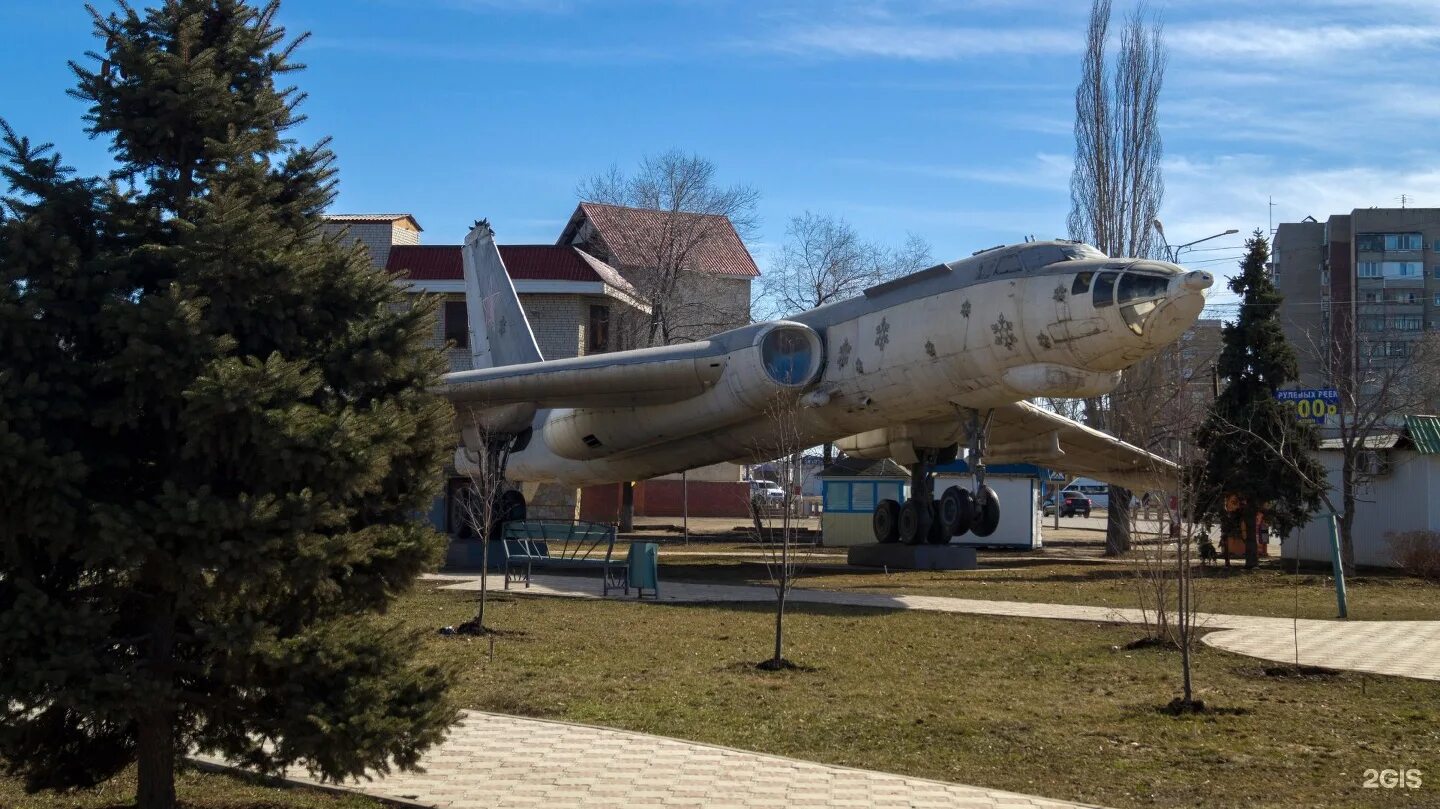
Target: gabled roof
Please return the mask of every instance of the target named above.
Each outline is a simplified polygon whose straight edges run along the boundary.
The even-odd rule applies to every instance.
[[[577,233],[584,222],[589,221],[617,264],[628,267],[645,267],[654,264],[653,256],[645,255],[644,245],[655,243],[666,226],[666,218],[672,216],[698,217],[709,230],[704,239],[691,249],[687,258],[688,269],[718,275],[741,278],[755,278],[761,273],[729,219],[723,215],[680,213],[628,207],[592,202],[580,202],[557,242],[562,245],[574,243]]]
[[[1406,419],[1407,432],[1417,451],[1423,454],[1440,454],[1440,416],[1432,415],[1408,415]]]
[[[633,295],[634,289],[615,269],[575,247],[552,245],[499,245],[498,249],[511,280],[536,280],[600,282]],[[385,269],[412,281],[460,281],[464,280],[462,245],[396,245],[391,248]]]
[[[891,459],[872,460],[850,457],[845,457],[835,461],[816,475],[821,478],[910,478],[910,473]]]
[[[371,214],[344,214],[324,215],[324,219],[328,222],[345,223],[381,223],[405,220],[417,231],[424,231],[412,214],[404,213],[373,213]]]

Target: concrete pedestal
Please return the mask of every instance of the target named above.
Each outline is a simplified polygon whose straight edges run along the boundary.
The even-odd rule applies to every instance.
[[[847,561],[849,565],[895,569],[926,570],[973,570],[978,568],[975,548],[956,545],[917,545],[872,543],[853,546],[848,549]]]

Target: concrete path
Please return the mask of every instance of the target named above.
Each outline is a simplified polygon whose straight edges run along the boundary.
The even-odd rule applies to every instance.
[[[1197,625],[1212,631],[1204,636],[1204,642],[1214,647],[1262,659],[1440,681],[1440,621],[1350,621],[1276,618],[1205,613],[1197,618]],[[790,601],[884,609],[911,609],[944,612],[1128,624],[1144,623],[1140,611],[1135,609],[892,594],[795,589],[790,593]],[[757,586],[661,582],[659,601],[674,603],[763,602],[773,600],[773,589]],[[534,575],[530,589],[512,584],[512,592],[565,597],[601,598],[598,578]],[[479,590],[479,575],[440,574],[429,578],[454,581],[446,589]],[[490,577],[491,592],[503,589],[503,577]]]
[[[656,806],[744,809],[783,807],[952,807],[956,809],[1014,809],[1081,805],[1002,791],[807,762],[619,730],[465,710],[461,723],[452,729],[446,741],[424,755],[425,773],[398,773],[372,781],[346,783],[347,790],[447,809],[507,809],[523,807],[578,807],[602,809]],[[285,774],[291,780],[313,784],[302,769]]]

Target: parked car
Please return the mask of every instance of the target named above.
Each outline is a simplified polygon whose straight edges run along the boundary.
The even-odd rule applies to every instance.
[[[750,496],[753,503],[763,507],[780,507],[784,505],[785,497],[784,491],[777,483],[770,481],[756,480],[750,482]]]
[[[1060,516],[1065,517],[1081,516],[1090,517],[1092,508],[1092,501],[1087,497],[1077,492],[1067,490],[1061,492],[1061,501]],[[1052,515],[1055,510],[1054,497],[1045,499],[1042,508],[1042,513],[1047,516]]]
[[[1062,494],[1074,494],[1088,498],[1093,508],[1108,509],[1109,486],[1101,481],[1085,478],[1078,478],[1063,489]]]

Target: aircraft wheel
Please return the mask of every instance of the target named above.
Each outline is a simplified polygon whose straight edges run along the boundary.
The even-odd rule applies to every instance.
[[[899,530],[900,506],[895,500],[887,499],[882,501],[875,507],[872,518],[872,527],[876,541],[882,543],[895,543],[899,537]]]
[[[947,538],[963,535],[969,531],[976,515],[976,507],[974,495],[967,489],[952,485],[944,491],[938,503],[938,511],[939,521]]]
[[[988,537],[997,529],[1000,516],[1000,505],[998,497],[992,488],[983,485],[976,499],[976,518],[970,530],[977,536]]]
[[[945,529],[940,517],[940,503],[937,501],[932,501],[930,510],[931,514],[930,528],[925,540],[930,544],[947,544],[950,540],[951,536]]]
[[[911,499],[901,506],[899,517],[899,536],[901,541],[906,544],[922,544],[927,541],[931,527],[932,515],[928,504],[922,504],[919,500]]]
[[[497,511],[497,517],[500,522],[523,521],[527,516],[527,505],[523,494],[516,490],[505,490],[500,496]]]

